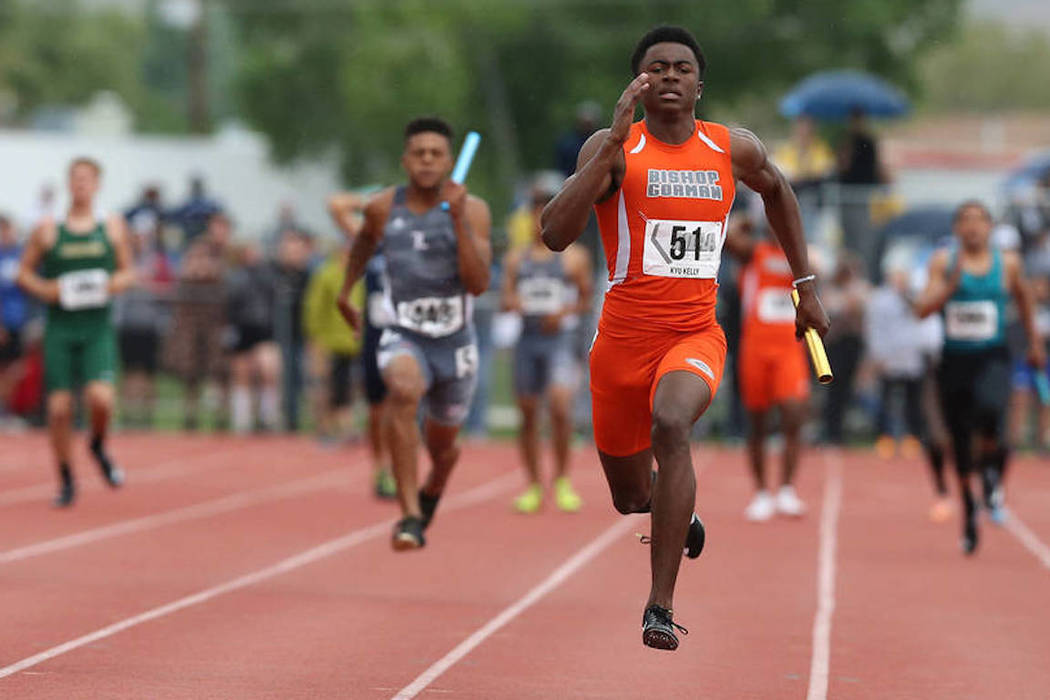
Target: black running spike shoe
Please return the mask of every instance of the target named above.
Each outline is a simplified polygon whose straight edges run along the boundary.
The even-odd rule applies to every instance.
[[[704,525],[698,516],[694,512],[689,526],[683,551],[684,556],[691,559],[697,559],[703,550],[706,539],[706,535]],[[638,534],[640,542],[644,545],[651,545],[652,540],[650,536]]]
[[[425,546],[425,540],[423,534],[423,527],[421,518],[412,516],[408,516],[399,521],[395,526],[392,541],[392,546],[395,551],[408,551],[421,548]]]
[[[965,501],[964,524],[961,546],[965,555],[973,555],[978,545],[977,506],[972,498]]]
[[[90,446],[90,451],[108,485],[112,488],[119,488],[124,484],[125,478],[123,470],[113,462],[109,455],[105,452],[103,444],[100,440],[93,440]]]
[[[688,630],[682,626],[673,622],[673,611],[664,608],[657,605],[649,605],[643,615],[643,632],[642,639],[644,645],[656,649],[673,651],[678,648],[679,643],[676,631],[684,635],[688,635]]]
[[[703,550],[706,538],[705,528],[702,522],[696,513],[693,513],[686,539],[684,553],[687,558],[694,559],[698,558]]]
[[[61,478],[58,491],[53,501],[54,508],[68,508],[74,503],[76,496],[76,491],[74,481],[70,478]]]
[[[422,528],[426,531],[434,516],[435,512],[441,497],[440,495],[434,496],[428,494],[420,488],[418,495],[422,519]]]

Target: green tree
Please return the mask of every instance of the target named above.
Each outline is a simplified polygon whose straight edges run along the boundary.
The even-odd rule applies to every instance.
[[[87,10],[73,0],[60,0],[39,4],[21,0],[0,0],[0,90],[15,96],[15,118],[24,118],[37,108],[49,104],[81,104],[98,90],[112,90],[134,107],[143,101],[143,88],[140,80],[138,58],[144,46],[144,29],[141,23],[125,14],[111,10]]]
[[[970,22],[960,34],[958,40],[935,47],[922,63],[920,71],[924,108],[934,112],[957,111],[991,112],[1050,109],[1050,37],[1045,30],[1009,28],[999,21]]]
[[[419,113],[440,113],[461,129],[478,128],[486,137],[471,185],[503,204],[517,170],[550,167],[555,138],[570,125],[577,102],[595,98],[609,111],[630,77],[628,58],[636,40],[647,28],[662,22],[681,24],[696,31],[710,63],[702,110],[723,117],[733,104],[757,94],[776,94],[812,70],[830,67],[856,67],[872,70],[914,89],[916,56],[934,41],[953,32],[961,0],[738,0],[730,4],[674,0],[540,0],[532,3],[489,0],[448,0],[438,3],[415,0],[329,0],[318,2],[252,4],[246,0],[224,0],[225,7],[237,18],[245,53],[238,82],[244,115],[272,138],[278,158],[287,159],[339,145],[349,181],[359,184],[396,177],[402,122]]]

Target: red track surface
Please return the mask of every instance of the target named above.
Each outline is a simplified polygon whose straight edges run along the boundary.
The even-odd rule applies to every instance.
[[[1011,507],[1030,534],[1027,549],[1013,530],[985,526],[978,556],[967,560],[957,551],[957,526],[928,524],[929,487],[920,462],[882,462],[864,453],[810,452],[804,460],[800,489],[811,510],[801,521],[750,525],[740,515],[750,493],[742,452],[702,448],[699,456],[701,509],[709,530],[708,548],[698,562],[684,562],[676,602],[677,618],[692,630],[675,655],[647,650],[640,645],[640,616],[648,585],[648,552],[630,533],[648,528],[643,517],[618,526],[594,455],[588,448],[577,451],[577,484],[587,503],[578,516],[548,511],[529,519],[509,512],[509,498],[519,485],[511,446],[470,444],[423,552],[392,554],[387,538],[394,508],[371,499],[366,456],[359,450],[326,451],[305,440],[192,438],[157,435],[123,435],[114,440],[114,453],[129,471],[129,486],[116,494],[104,489],[86,459],[77,460],[82,495],[75,509],[57,513],[48,506],[52,486],[43,436],[0,437],[0,698],[392,697],[479,630],[485,631],[424,681],[419,697],[480,698],[805,698],[1046,698],[1050,692],[1050,467],[1032,458],[1016,460],[1012,477]],[[830,624],[826,685],[819,671],[820,643],[814,644],[822,531],[834,596],[823,600]],[[561,578],[537,589],[568,561]]]

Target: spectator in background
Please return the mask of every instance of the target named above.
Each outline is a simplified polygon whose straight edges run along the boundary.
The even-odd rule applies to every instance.
[[[190,182],[190,197],[186,202],[169,213],[168,218],[181,228],[183,236],[182,247],[186,248],[205,232],[212,217],[217,214],[223,212],[220,204],[207,196],[203,176],[195,175]]]
[[[883,264],[885,283],[873,291],[865,315],[865,340],[868,353],[878,375],[880,384],[880,401],[876,450],[884,458],[895,456],[900,438],[900,453],[912,459],[920,453],[920,437],[923,433],[923,418],[921,402],[923,379],[928,369],[926,359],[937,346],[938,334],[929,330],[930,324],[938,324],[938,318],[917,319],[910,305],[911,256],[908,251],[898,250],[888,253]],[[903,411],[899,409],[898,396],[903,394]]]
[[[231,339],[230,373],[231,377],[230,400],[230,420],[232,430],[237,433],[247,433],[259,426],[268,431],[277,431],[280,426],[280,394],[281,362],[280,349],[275,341],[276,283],[273,267],[265,261],[258,243],[248,242],[240,246],[236,255],[237,266],[230,271],[227,288],[227,318]],[[258,391],[258,420],[256,423],[255,400],[256,387]]]
[[[851,113],[846,133],[840,145],[838,154],[839,170],[839,182],[848,185],[876,185],[889,183],[890,179],[880,157],[878,141],[870,128],[866,115],[862,109],[854,108]]]
[[[300,425],[300,405],[303,388],[304,338],[303,306],[310,277],[310,263],[313,252],[313,240],[306,234],[290,227],[282,233],[278,243],[274,270],[275,292],[275,336],[281,351],[283,371],[282,391],[286,428],[290,431],[297,431]],[[333,313],[337,313],[333,302]]]
[[[844,419],[854,393],[854,380],[863,352],[864,317],[870,287],[863,274],[861,261],[849,251],[842,250],[830,282],[821,289],[821,298],[831,322],[831,328],[824,340],[831,365],[835,373],[835,381],[827,388],[823,410],[824,439],[831,444],[842,444],[844,440]]]
[[[878,186],[889,183],[890,179],[880,157],[878,141],[869,126],[865,113],[856,107],[851,113],[847,130],[838,148],[838,181],[844,186],[840,192],[843,241],[845,248],[854,252],[865,265],[864,270],[870,280],[878,273],[878,261],[876,253],[876,237],[873,228],[871,205]]]
[[[149,244],[151,237],[132,229],[129,239],[136,271],[135,283],[114,301],[114,322],[117,329],[122,369],[120,402],[125,425],[143,429],[152,428],[155,402],[155,379],[158,366],[160,340],[166,327],[166,315],[161,296],[166,287],[165,281],[157,276],[158,268]]]
[[[534,202],[540,199],[550,200],[560,189],[565,178],[558,172],[550,171],[544,171],[537,174],[530,185],[528,199],[522,202],[508,217],[506,225],[508,248],[512,250],[526,248],[532,245],[536,223],[536,218]]]
[[[788,179],[800,203],[800,208],[807,237],[812,241],[819,212],[821,184],[833,176],[836,164],[835,155],[830,147],[816,132],[814,121],[809,116],[801,116],[794,121],[791,138],[774,151],[773,159]]]
[[[1013,390],[1010,403],[1010,425],[1011,443],[1015,446],[1032,444],[1043,450],[1050,451],[1050,407],[1041,405],[1035,385],[1035,373],[1022,356],[1014,361]],[[1044,266],[1029,266],[1028,272],[1035,304],[1036,327],[1046,345],[1048,356],[1050,356],[1050,265]],[[1028,441],[1029,423],[1034,417],[1035,431],[1034,440]],[[1049,365],[1044,371],[1050,371]]]
[[[832,176],[835,168],[835,156],[829,145],[816,133],[814,121],[809,116],[802,116],[794,121],[791,138],[777,149],[774,154],[775,161],[796,191],[817,185]]]
[[[348,325],[335,305],[345,277],[345,271],[351,241],[347,240],[315,270],[309,281],[303,311],[303,323],[310,347],[316,391],[314,404],[318,433],[323,441],[338,440],[347,438],[352,428],[352,379],[355,360],[360,356],[362,340]],[[365,288],[363,279],[352,289],[351,302],[358,308],[364,308]]]
[[[595,101],[584,101],[577,106],[574,127],[560,136],[556,144],[556,155],[555,164],[557,169],[566,177],[571,176],[575,171],[579,152],[586,140],[594,133],[602,116],[601,106]]]
[[[164,242],[161,234],[165,216],[158,187],[151,185],[144,189],[138,202],[124,212],[124,216],[130,232],[140,238],[149,248],[164,249]]]
[[[224,330],[226,324],[225,277],[232,230],[231,220],[223,214],[214,214],[209,221],[206,233],[189,246],[184,256],[175,287],[173,306],[173,331],[169,336],[165,351],[165,365],[184,382],[184,427],[188,430],[198,429],[201,392],[206,381],[217,380],[222,385],[225,377]]]
[[[1020,234],[1020,247],[1026,258],[1033,249],[1048,247],[1047,239],[1050,235],[1050,169],[1035,182],[1030,191],[1026,191],[1023,200],[1012,204],[1011,218]]]
[[[29,319],[29,302],[17,282],[17,278],[22,249],[19,244],[14,222],[6,216],[0,215],[0,418],[5,417],[8,411],[11,395],[24,372],[23,361],[24,329]]]

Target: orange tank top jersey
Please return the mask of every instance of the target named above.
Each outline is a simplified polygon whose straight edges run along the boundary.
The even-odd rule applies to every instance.
[[[742,336],[753,342],[784,343],[795,344],[795,311],[791,296],[793,277],[789,263],[782,249],[769,241],[762,241],[755,245],[752,257],[741,272]]]
[[[607,260],[610,288],[603,305],[603,322],[643,329],[685,331],[702,329],[715,324],[716,282],[729,212],[735,195],[728,127],[697,120],[695,134],[679,146],[660,142],[649,133],[644,121],[634,123],[624,147],[626,167],[621,187],[611,198],[595,206]]]

